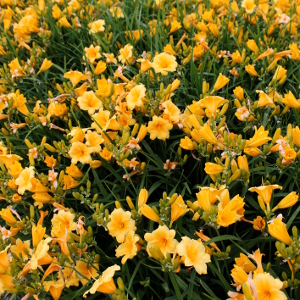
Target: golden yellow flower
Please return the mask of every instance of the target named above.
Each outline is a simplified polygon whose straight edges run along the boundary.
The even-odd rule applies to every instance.
[[[225,103],[226,103],[229,101],[219,96],[208,96],[201,100],[200,101],[200,106],[203,108],[205,108],[205,112],[206,116],[210,118],[210,117],[215,115],[218,110],[219,107]]]
[[[257,127],[255,125],[255,133],[253,137],[246,141],[246,147],[251,148],[253,148],[258,147],[263,145],[269,141],[273,139],[269,137],[268,136],[269,131],[268,130],[264,130],[264,126],[261,126],[257,131]]]
[[[218,145],[222,150],[224,147],[218,140],[214,134],[210,127],[209,122],[206,122],[198,131],[198,132],[200,136],[201,137],[208,142],[214,145]]]
[[[43,238],[46,232],[46,228],[41,225],[33,225],[32,228],[32,243],[34,248],[38,247],[37,246]]]
[[[133,230],[134,232],[136,229],[135,222],[131,217],[131,212],[127,211],[125,211],[121,208],[117,208],[119,209],[114,209],[114,210],[110,215],[110,220],[108,224],[107,225],[108,231],[109,229],[109,234],[117,239],[118,243],[123,243],[126,235],[127,235],[129,231]]]
[[[256,44],[255,40],[251,39],[250,38],[247,42],[247,46],[251,51],[255,52],[258,48],[257,44]]]
[[[174,253],[175,250],[178,243],[176,239],[175,238],[176,232],[175,230],[171,230],[165,225],[161,226],[160,226],[155,230],[151,233],[146,233],[144,237],[147,242],[147,250],[150,257],[152,256],[150,252],[149,251],[150,248],[154,246],[158,246],[160,250],[166,258],[167,253]]]
[[[74,88],[80,81],[85,80],[87,79],[87,76],[78,71],[74,71],[72,70],[64,74],[64,78],[66,78],[70,80]]]
[[[113,17],[122,18],[124,18],[124,16],[123,12],[120,7],[117,7],[115,6],[110,8],[110,13],[111,13]]]
[[[72,164],[68,167],[66,167],[66,173],[71,176],[75,178],[80,178],[84,176],[84,175],[81,171],[76,165]]]
[[[164,119],[170,120],[173,123],[178,123],[180,120],[181,116],[179,108],[170,100],[168,100],[162,103],[163,108],[164,106],[164,111],[163,115]]]
[[[97,264],[90,265],[89,268],[85,262],[78,260],[77,259],[75,268],[77,272],[76,272],[78,277],[79,277],[82,284],[84,285],[88,282],[88,278],[89,280],[98,276],[99,265]]]
[[[23,242],[19,237],[16,241],[16,244],[11,246],[11,252],[20,257],[21,256],[24,260],[28,260],[28,255],[30,255],[32,254],[32,250],[30,247],[30,240],[28,240]]]
[[[253,220],[253,227],[255,230],[262,231],[265,229],[266,224],[265,219],[264,219],[260,216],[257,217],[257,218]]]
[[[250,192],[254,192],[258,193],[258,195],[262,197],[263,201],[267,204],[270,203],[272,195],[274,189],[282,189],[282,187],[278,185],[267,185],[269,186],[265,186],[253,187],[249,189]]]
[[[254,76],[260,77],[259,76],[259,75],[256,71],[254,65],[252,65],[248,64],[245,68],[245,69],[249,75]]]
[[[218,36],[219,34],[219,32],[217,24],[211,23],[210,23],[208,27],[210,31],[211,31],[214,36]]]
[[[237,285],[243,285],[246,281],[247,283],[248,278],[248,274],[245,272],[243,268],[237,265],[234,265],[234,267],[231,271],[231,277],[233,278]]]
[[[244,153],[245,153],[251,156],[255,157],[263,154],[261,150],[260,150],[256,147],[247,147],[244,149]]]
[[[97,87],[96,94],[101,97],[106,97],[110,96],[112,88],[112,82],[103,77],[102,79],[97,79]]]
[[[89,34],[95,33],[104,32],[105,28],[104,29],[105,21],[106,20],[97,20],[95,21],[94,21],[88,24],[89,29],[90,27]]]
[[[292,108],[299,109],[300,107],[300,102],[299,98],[298,101],[290,90],[288,94],[285,94],[284,98],[282,99],[282,103],[283,103],[287,106],[291,107]]]
[[[243,0],[242,3],[241,7],[245,8],[247,14],[251,14],[255,11],[256,7],[255,2],[254,0]]]
[[[256,270],[256,267],[249,259],[245,254],[241,253],[240,256],[240,257],[235,258],[235,261],[238,266],[241,267],[244,271],[248,273],[252,271],[252,272]]]
[[[85,292],[83,296],[85,298],[86,298],[88,293],[95,294],[96,291],[107,294],[113,294],[117,291],[115,284],[113,280],[113,277],[115,272],[120,270],[120,267],[117,265],[113,265],[105,270],[102,274],[93,284],[92,288]]]
[[[65,284],[64,280],[61,278],[62,279],[48,281],[44,281],[43,284],[44,288],[46,292],[50,292],[50,293],[54,300],[58,300],[59,299],[64,288]]]
[[[207,274],[207,263],[211,262],[210,255],[207,253],[205,253],[205,248],[202,242],[201,241],[193,240],[186,236],[184,236],[179,244],[178,244],[176,249],[178,254],[184,258],[184,262],[185,266],[189,267],[193,266],[198,274],[200,275],[205,274]]]
[[[257,105],[257,107],[274,107],[275,105],[272,98],[267,95],[267,94],[260,90],[255,91],[258,93],[259,93],[259,99]]]
[[[91,44],[89,48],[85,47],[84,50],[85,51],[85,55],[87,58],[89,62],[93,64],[95,60],[101,57],[101,55],[99,51],[100,51],[100,46],[93,47],[95,46]]]
[[[120,49],[119,53],[121,54],[118,56],[118,60],[123,64],[126,64],[124,63],[129,62],[132,57],[133,53],[132,52],[133,46],[131,44],[127,44],[124,48]]]
[[[38,266],[38,261],[47,255],[49,248],[49,242],[53,239],[49,237],[44,240],[41,240],[37,246],[35,251],[31,258],[31,269],[36,270]]]
[[[180,140],[180,147],[186,150],[194,150],[195,148],[191,139],[186,136],[185,137],[185,138]]]
[[[148,191],[144,188],[140,190],[138,198],[138,209],[140,210],[141,207],[145,204],[146,204],[146,203],[148,199]]]
[[[67,234],[68,232],[66,227],[61,223],[60,225],[60,223],[56,226],[52,227],[51,234],[51,235],[53,238],[53,242],[57,242],[58,243],[60,247],[61,253],[66,255],[68,259],[72,262],[72,260],[70,256],[70,252],[67,243]]]
[[[70,231],[74,231],[77,227],[77,224],[73,221],[75,217],[75,215],[68,211],[60,210],[56,215],[55,213],[51,221],[53,227],[60,225],[61,225],[66,229],[69,234]]]
[[[293,43],[289,45],[289,49],[292,50],[291,57],[291,59],[298,61],[300,60],[300,52],[296,43]]]
[[[219,174],[224,171],[225,168],[224,167],[217,164],[208,162],[209,163],[205,163],[205,166],[204,171],[209,175],[215,175]]]
[[[10,208],[12,207],[10,206],[7,208],[2,208],[1,212],[0,210],[0,215],[3,220],[6,221],[7,224],[11,226],[16,224],[17,222],[16,218],[13,215]]]
[[[20,174],[23,170],[23,168],[21,164],[17,161],[15,161],[11,166],[10,164],[9,170],[9,174],[14,178],[18,178]]]
[[[171,27],[169,33],[170,34],[180,29],[181,27],[182,29],[182,27],[181,23],[176,20],[173,20],[171,23]]]
[[[67,19],[66,16],[64,16],[58,20],[60,21],[59,22],[62,27],[71,28],[72,26]]]
[[[138,242],[139,238],[139,236],[135,234],[134,230],[130,230],[128,234],[126,236],[124,241],[121,245],[120,244],[116,250],[116,257],[120,257],[123,256],[121,263],[124,264],[126,263],[127,259],[131,259],[135,256],[137,255],[138,248],[136,244]]]
[[[146,204],[144,204],[141,208],[140,210],[142,214],[143,215],[152,221],[157,222],[161,221],[160,220],[160,218],[151,207]]]
[[[153,61],[152,66],[154,69],[156,73],[162,73],[162,75],[167,75],[168,72],[172,72],[176,71],[177,66],[176,57],[166,53],[164,52],[155,56]]]
[[[298,202],[299,195],[295,194],[297,193],[293,191],[293,192],[290,193],[279,202],[272,210],[272,212],[276,210],[277,209],[284,209],[290,207],[294,205]]]
[[[286,75],[287,71],[286,69],[281,66],[278,66],[272,79],[272,81],[279,81]]]
[[[92,159],[90,153],[91,153],[91,149],[85,144],[84,144],[81,142],[73,142],[69,151],[70,152],[68,152],[71,158],[72,164],[77,164],[78,161],[82,163],[83,164],[89,164]]]
[[[104,140],[101,135],[100,135],[96,132],[88,130],[86,134],[85,133],[86,145],[91,148],[90,149],[92,153],[99,153],[101,150],[101,146],[100,146],[104,141]]]
[[[165,141],[165,140],[169,138],[170,133],[169,132],[173,127],[173,125],[168,121],[160,117],[154,116],[152,120],[148,122],[148,131],[150,134],[150,139],[153,140],[157,138]]]
[[[16,57],[15,59],[11,61],[8,65],[10,67],[10,71],[12,75],[12,78],[16,77],[18,78],[23,77],[23,69],[19,63],[18,59]]]
[[[102,73],[106,70],[106,63],[102,61],[99,61],[97,64],[95,69],[94,72],[95,75],[98,75]]]
[[[53,63],[49,60],[46,58],[43,60],[43,62],[37,74],[42,73],[40,72],[45,72],[47,70],[52,67]]]
[[[293,241],[289,235],[285,224],[282,222],[280,214],[278,217],[271,222],[268,226],[269,234],[276,239],[281,242],[287,244],[285,245],[290,245],[294,242]]]
[[[283,286],[283,282],[278,279],[274,279],[274,277],[268,273],[258,273],[254,278],[252,282],[254,286],[256,295],[257,295],[257,299],[279,300],[287,300],[285,293],[281,291],[281,290]]]
[[[128,109],[132,110],[136,107],[135,106],[139,107],[143,105],[143,98],[145,97],[146,93],[146,87],[142,84],[137,85],[131,89],[129,93],[126,97],[126,101],[127,103]]]
[[[164,52],[168,54],[175,55],[173,56],[177,55],[176,50],[175,52],[171,44],[167,44],[164,48]]]
[[[144,32],[141,28],[140,30],[129,30],[125,31],[125,35],[127,39],[128,37],[130,40],[134,40],[134,42],[138,41],[142,36]]]
[[[217,91],[225,86],[230,80],[229,78],[220,73],[219,74],[219,75],[216,82],[215,83],[214,88],[213,86],[213,91]]]
[[[62,12],[56,3],[52,8],[52,15],[55,20],[61,19],[60,18],[62,14]]]
[[[89,92],[84,92],[83,96],[79,97],[77,99],[79,107],[83,110],[87,110],[90,115],[94,114],[96,109],[97,110],[98,110],[103,106],[101,101],[98,99],[93,91],[87,91]]]
[[[84,93],[85,92],[86,92],[88,87],[86,82],[84,83],[79,87],[75,89],[74,90],[75,93],[77,97],[79,97],[83,95]]]
[[[209,188],[202,188],[199,193],[196,193],[196,195],[198,202],[199,207],[203,209],[205,211],[209,211],[211,207],[217,200],[217,195],[214,190],[212,190]]]
[[[244,90],[241,86],[237,86],[239,87],[236,87],[233,91],[235,98],[239,100],[240,101],[242,101],[244,98]]]
[[[34,167],[30,166],[32,167],[28,167],[23,170],[22,171],[18,177],[15,182],[18,187],[18,193],[22,195],[23,195],[26,190],[30,190],[32,187],[31,179],[34,178]]]
[[[185,203],[181,195],[179,195],[175,201],[175,202],[171,204],[171,220],[169,228],[170,227],[171,229],[173,222],[174,222],[183,215],[189,211],[189,209]]]

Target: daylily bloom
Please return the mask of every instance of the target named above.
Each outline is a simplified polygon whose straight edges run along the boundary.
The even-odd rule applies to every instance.
[[[230,80],[229,78],[220,73],[219,74],[219,75],[216,82],[215,83],[214,88],[213,86],[213,91],[217,91],[225,86]]]
[[[153,61],[152,66],[154,69],[156,73],[162,73],[162,75],[167,75],[167,72],[172,72],[176,71],[177,65],[176,59],[175,56],[169,54],[162,52],[164,53],[158,54],[160,55],[155,56]]]
[[[51,61],[46,58],[43,60],[43,62],[37,74],[42,73],[40,72],[44,72],[50,68],[51,68],[51,67],[53,64]]]
[[[282,187],[278,185],[266,185],[268,186],[253,187],[248,190],[252,192],[257,192],[259,196],[261,196],[264,202],[264,203],[269,204],[271,200],[273,190],[276,189],[282,189]]]
[[[184,262],[185,266],[189,267],[193,266],[199,275],[203,274],[207,274],[207,263],[211,262],[210,255],[207,253],[205,253],[205,248],[202,242],[201,241],[193,240],[186,236],[184,236],[183,238],[182,236],[182,241],[178,244],[176,249],[178,254],[184,258]]]
[[[264,131],[264,126],[261,126],[257,131],[257,127],[255,125],[255,133],[253,137],[251,139],[246,142],[246,147],[251,148],[258,147],[263,145],[270,140],[272,140],[272,138],[268,137],[268,135],[269,131],[265,130]]]
[[[136,229],[135,222],[131,217],[131,212],[127,211],[126,212],[121,208],[117,208],[119,209],[114,209],[114,210],[110,215],[110,220],[108,224],[107,225],[108,231],[109,229],[109,234],[117,239],[118,243],[123,243],[126,235],[127,235],[129,231],[133,230],[134,232]]]
[[[117,290],[114,282],[113,279],[115,272],[120,270],[120,267],[117,265],[113,265],[105,270],[102,274],[93,284],[92,288],[87,291],[84,293],[83,297],[86,298],[88,293],[95,294],[96,291],[107,294],[114,294]]]
[[[126,263],[127,259],[132,259],[137,254],[138,248],[136,244],[140,238],[137,234],[136,236],[134,230],[131,230],[126,236],[124,241],[121,245],[120,244],[116,250],[116,257],[120,257],[123,256],[121,263],[124,264]]]
[[[163,255],[166,257],[167,253],[173,253],[175,250],[178,243],[176,239],[175,238],[176,233],[175,230],[170,230],[165,224],[164,226],[160,226],[155,230],[151,233],[146,233],[145,235],[145,239],[147,242],[147,250],[150,257],[152,256],[150,252],[149,253],[149,249],[155,245],[159,248]]]
[[[293,241],[289,235],[286,226],[287,225],[283,223],[280,216],[276,218],[268,225],[268,230],[270,235],[274,237],[276,239],[286,244],[286,245],[290,245],[294,242]]]

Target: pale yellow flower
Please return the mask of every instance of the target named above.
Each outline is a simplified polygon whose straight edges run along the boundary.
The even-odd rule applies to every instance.
[[[193,240],[186,236],[184,236],[183,238],[182,236],[182,240],[177,246],[177,253],[184,258],[184,262],[185,266],[189,267],[193,266],[198,274],[207,274],[207,263],[211,262],[210,255],[207,253],[205,253],[205,248],[202,242],[201,241]]]
[[[22,195],[23,195],[26,190],[30,190],[32,187],[31,179],[34,178],[34,167],[32,166],[30,167],[28,167],[23,170],[18,177],[15,182],[16,185],[18,185],[18,193]]]

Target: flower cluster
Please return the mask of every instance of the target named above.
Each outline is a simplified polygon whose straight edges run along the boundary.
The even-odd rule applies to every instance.
[[[300,282],[300,240],[297,227],[298,222],[300,135],[299,63],[300,59],[299,37],[300,1],[228,0],[101,0],[93,2],[85,0],[20,1],[0,0],[0,11],[0,295],[4,297],[14,294],[27,299],[57,299],[97,297],[97,293],[106,294],[109,299],[141,299],[148,296],[154,299],[224,299],[227,295],[231,300],[291,299],[297,295]],[[262,264],[262,251],[267,265]]]

